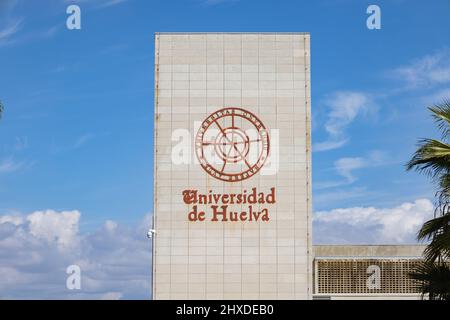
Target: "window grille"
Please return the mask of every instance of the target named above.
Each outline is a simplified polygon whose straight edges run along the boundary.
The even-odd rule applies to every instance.
[[[353,294],[370,293],[401,294],[418,293],[417,282],[409,277],[409,275],[421,261],[420,259],[315,259],[315,272],[314,276],[316,293],[321,294]],[[379,274],[379,282],[375,282],[377,285],[368,285],[368,279],[375,280],[373,277],[377,276],[371,271],[375,268],[369,266],[378,266]]]

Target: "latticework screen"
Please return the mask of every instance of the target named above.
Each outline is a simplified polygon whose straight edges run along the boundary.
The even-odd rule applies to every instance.
[[[417,282],[411,279],[409,275],[420,262],[420,259],[319,259],[315,261],[315,272],[314,277],[316,294],[341,294],[380,293],[396,294],[417,293]]]

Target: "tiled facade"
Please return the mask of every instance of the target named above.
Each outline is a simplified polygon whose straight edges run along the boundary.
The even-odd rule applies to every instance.
[[[155,209],[154,222],[156,233],[154,239],[153,299],[310,299],[312,292],[311,203],[310,102],[310,36],[304,33],[248,33],[203,33],[187,34],[170,33],[155,35]],[[270,159],[279,154],[279,167],[275,174],[263,174],[262,170],[247,180],[236,182],[224,182],[209,175],[197,161],[194,149],[195,139],[199,124],[215,111],[227,107],[244,108],[257,116],[274,135],[271,139]],[[202,193],[238,194],[256,187],[259,192],[269,193],[271,188],[276,188],[276,203],[267,205],[270,221],[202,221],[190,222],[187,217],[193,206],[183,203],[182,192],[187,189],[195,189]],[[178,130],[189,130],[192,150],[187,156],[188,163],[173,161],[173,148],[179,141]],[[235,211],[245,211],[248,205],[229,205]],[[208,206],[200,207],[208,211]],[[257,209],[264,205],[256,204]]]

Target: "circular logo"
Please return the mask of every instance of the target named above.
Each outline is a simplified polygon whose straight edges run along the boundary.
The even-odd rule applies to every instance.
[[[235,182],[245,180],[256,174],[263,166],[267,159],[269,154],[270,144],[269,136],[266,128],[259,118],[252,113],[241,108],[230,107],[218,110],[207,117],[201,125],[198,131],[195,142],[196,155],[203,169],[210,175],[217,179],[228,182]]]

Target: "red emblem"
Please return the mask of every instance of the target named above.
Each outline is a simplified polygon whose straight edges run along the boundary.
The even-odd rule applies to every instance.
[[[252,113],[241,108],[230,107],[219,110],[213,113],[204,120],[197,134],[195,142],[196,155],[203,169],[210,175],[217,179],[228,182],[235,182],[244,180],[253,176],[262,168],[268,157],[270,146],[269,136],[266,128],[259,118]]]

